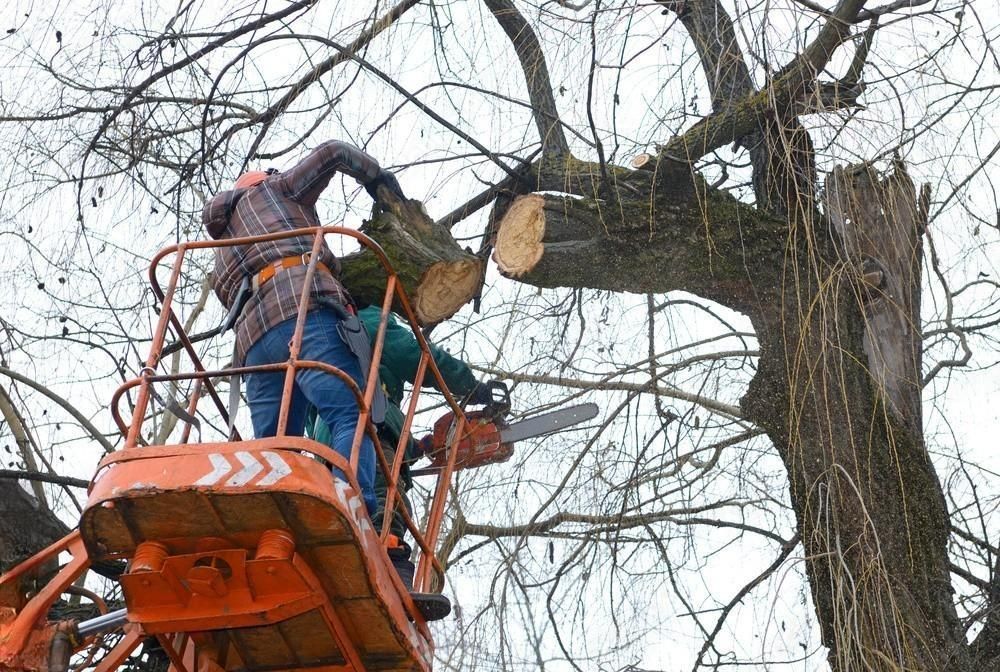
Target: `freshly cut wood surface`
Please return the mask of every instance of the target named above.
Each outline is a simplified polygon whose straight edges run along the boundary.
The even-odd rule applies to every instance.
[[[529,194],[516,198],[499,224],[493,257],[501,272],[508,277],[520,277],[533,268],[541,258],[544,250],[543,242],[546,224],[545,205],[545,198],[537,194]]]
[[[420,324],[434,324],[450,317],[477,294],[483,271],[483,260],[458,244],[448,229],[431,221],[419,200],[400,201],[380,186],[380,196],[387,208],[363,227],[362,231],[375,240],[386,254],[410,299]],[[355,299],[361,303],[382,304],[387,278],[383,268],[373,252],[366,250],[342,258],[342,280]]]

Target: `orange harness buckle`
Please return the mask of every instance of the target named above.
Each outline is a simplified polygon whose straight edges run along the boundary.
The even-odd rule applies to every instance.
[[[308,252],[301,255],[282,258],[264,267],[261,271],[254,275],[252,283],[252,289],[255,294],[264,285],[274,277],[279,271],[301,265],[308,265],[312,256]],[[317,269],[332,275],[330,269],[322,262],[317,262]]]

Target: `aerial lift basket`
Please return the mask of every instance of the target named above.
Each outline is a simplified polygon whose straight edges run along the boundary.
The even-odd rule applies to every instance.
[[[370,417],[388,312],[393,305],[401,308],[423,350],[395,460],[390,464],[375,450],[390,490],[383,524],[399,509],[420,552],[414,588],[426,592],[440,587],[444,570],[434,554],[457,453],[438,461],[432,501],[420,529],[401,505],[397,483],[422,380],[431,374],[454,416],[456,443],[466,420],[437,370],[407,298],[383,251],[362,233],[338,227],[319,227],[250,238],[182,243],[162,250],[151,263],[150,280],[161,309],[149,356],[141,375],[121,386],[112,400],[112,411],[126,445],[99,462],[77,531],[0,577],[0,670],[47,672],[86,667],[102,672],[119,669],[141,644],[154,641],[168,656],[172,672],[319,670],[325,672],[430,671],[433,652],[432,634],[387,558],[384,547],[389,532],[377,533],[365,512],[355,475],[363,432],[379,441]],[[353,237],[379,257],[388,278],[380,326],[364,391],[341,371],[324,363],[297,359],[309,297],[302,293],[289,362],[207,372],[173,308],[185,258],[198,249],[247,244],[296,236],[313,237],[305,287],[310,287],[323,237],[328,234]],[[317,441],[284,434],[295,372],[312,367],[340,377],[357,396],[360,420],[349,461]],[[218,380],[265,371],[280,372],[286,380],[276,437],[244,440],[234,428],[226,441],[190,443],[193,418],[204,413],[198,403],[208,396],[226,426],[229,411],[215,388]],[[125,561],[119,581],[126,606],[110,612],[95,595],[94,604],[105,614],[81,621],[50,621],[50,608],[93,563],[111,564]],[[181,418],[189,418],[176,443],[154,446],[142,443],[156,384],[192,381],[193,393]],[[187,373],[159,373],[167,331],[180,341],[193,367]],[[174,258],[166,291],[161,289],[156,270],[169,255]],[[118,405],[124,396],[134,399],[130,422],[121,418]]]

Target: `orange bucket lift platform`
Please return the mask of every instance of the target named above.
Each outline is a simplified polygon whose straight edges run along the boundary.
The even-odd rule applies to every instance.
[[[0,670],[51,672],[88,668],[102,672],[119,669],[145,640],[154,637],[169,658],[171,672],[320,670],[324,672],[427,671],[432,668],[433,644],[431,633],[384,552],[389,520],[398,507],[420,552],[414,589],[424,591],[440,584],[444,569],[434,554],[465,418],[440,376],[405,295],[382,250],[362,233],[338,227],[319,227],[250,238],[183,243],[160,251],[151,264],[150,279],[162,308],[145,369],[115,393],[111,410],[125,438],[125,447],[99,462],[78,530],[0,577]],[[324,363],[297,359],[309,297],[302,294],[289,362],[206,372],[172,305],[185,256],[193,250],[297,236],[313,236],[313,250],[305,284],[308,288],[324,234],[351,235],[377,254],[389,277],[365,391],[358,388],[346,374]],[[198,405],[206,392],[226,427],[230,420],[214,384],[215,379],[261,371],[284,371],[285,388],[276,437],[242,440],[235,429],[223,441],[189,443],[193,422],[185,422],[178,443],[156,446],[139,445],[156,384],[189,382],[193,389],[186,411],[189,418],[206,415]],[[395,303],[409,320],[423,351],[403,430],[392,465],[375,449],[389,492],[380,536],[368,517],[354,476],[363,432],[379,443],[370,415],[389,308]],[[424,523],[419,529],[401,504],[397,483],[422,381],[429,372],[455,415],[455,433],[447,459],[435,470],[437,481]],[[360,419],[349,461],[318,441],[284,434],[296,370],[316,367],[339,377],[355,392]],[[92,599],[103,615],[81,621],[49,621],[49,609],[95,561],[127,560],[119,581],[126,607],[110,612],[96,595]],[[157,373],[168,330],[183,344],[195,369],[188,373]],[[167,255],[175,255],[167,291],[161,291],[156,269]],[[122,397],[135,390],[131,423],[125,423],[117,409]],[[59,556],[72,558],[58,567]]]

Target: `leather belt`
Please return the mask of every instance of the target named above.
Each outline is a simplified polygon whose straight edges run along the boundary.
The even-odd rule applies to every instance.
[[[264,267],[263,269],[253,276],[252,288],[255,293],[264,285],[274,277],[279,271],[302,265],[308,265],[310,258],[310,253],[305,253],[298,256],[286,257],[276,261]],[[332,275],[332,271],[321,261],[317,263],[317,269]]]

